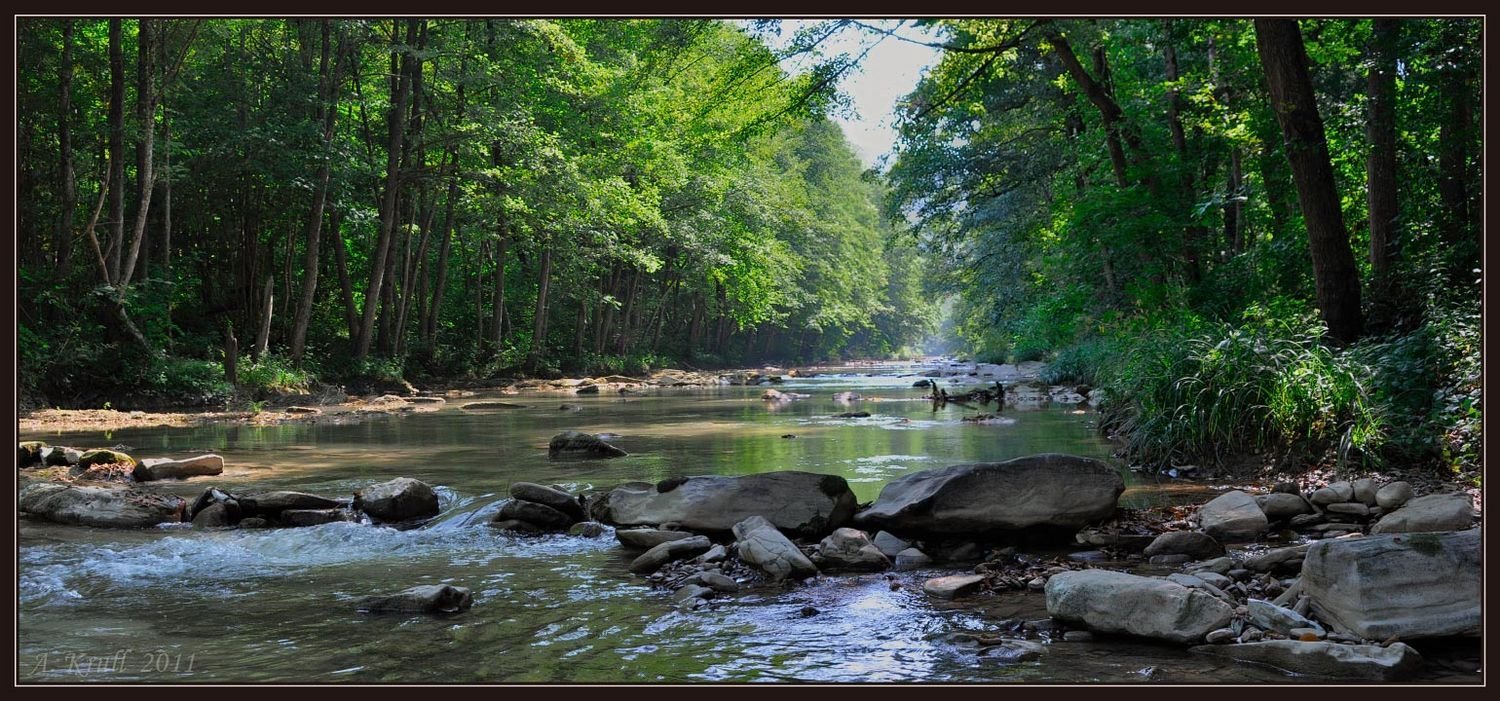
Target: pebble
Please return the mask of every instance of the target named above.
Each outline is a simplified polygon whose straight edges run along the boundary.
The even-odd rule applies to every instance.
[[[1236,637],[1236,633],[1231,628],[1223,628],[1209,632],[1205,638],[1206,642],[1212,644],[1220,644],[1230,642]]]
[[[821,612],[816,608],[812,606],[804,606],[799,610],[799,615],[804,618],[818,615]]]

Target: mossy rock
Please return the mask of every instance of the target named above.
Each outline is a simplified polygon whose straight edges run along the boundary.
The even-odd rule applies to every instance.
[[[18,443],[18,469],[23,468],[31,467],[42,463],[42,450],[48,446],[44,442],[36,441],[27,441]]]
[[[139,465],[139,461],[125,453],[109,449],[93,449],[83,453],[76,467],[80,471],[96,465],[117,464],[126,465],[133,469]]]

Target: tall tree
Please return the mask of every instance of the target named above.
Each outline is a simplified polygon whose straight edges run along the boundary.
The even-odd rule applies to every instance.
[[[306,336],[317,289],[319,263],[320,241],[334,156],[332,149],[334,142],[342,64],[347,47],[341,36],[335,49],[330,20],[324,18],[321,22],[321,49],[319,63],[318,104],[317,110],[322,122],[322,131],[312,203],[306,230],[302,281],[290,344],[290,357],[295,362],[301,362],[304,353]]]
[[[1332,338],[1338,342],[1349,343],[1359,338],[1363,327],[1359,281],[1335,185],[1323,123],[1318,111],[1301,32],[1295,20],[1256,19],[1254,23],[1257,45],[1273,106],[1282,131],[1286,155],[1292,171],[1307,232],[1319,309]]]
[[[1367,162],[1370,261],[1373,288],[1382,289],[1390,282],[1391,263],[1399,244],[1397,221],[1399,214],[1397,192],[1396,65],[1400,26],[1400,20],[1379,18],[1374,20],[1372,37],[1370,41],[1370,65],[1367,78],[1368,105],[1367,132],[1369,147]]]

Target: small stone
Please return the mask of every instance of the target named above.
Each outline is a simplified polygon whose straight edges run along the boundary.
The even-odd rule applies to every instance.
[[[942,599],[954,599],[977,591],[986,578],[981,575],[954,575],[945,577],[940,577],[927,580],[923,585],[924,591],[931,596]]]
[[[1232,628],[1223,628],[1209,632],[1205,637],[1206,642],[1212,644],[1222,644],[1231,642],[1236,638],[1236,634]]]
[[[694,584],[689,584],[675,591],[672,597],[673,603],[681,603],[686,600],[692,598],[706,598],[712,595],[713,590],[707,587],[701,586]]]
[[[1191,573],[1196,574],[1203,571],[1208,571],[1223,575],[1229,572],[1234,567],[1234,562],[1230,557],[1224,556],[1189,564],[1186,569]]]
[[[812,606],[804,606],[799,611],[799,615],[804,618],[818,615],[821,612],[816,608]]]
[[[577,523],[570,527],[568,531],[568,535],[577,537],[594,538],[604,535],[606,531],[605,527],[599,523],[590,521]]]
[[[1191,556],[1184,554],[1174,554],[1170,555],[1160,555],[1149,557],[1149,563],[1155,565],[1172,565],[1185,563],[1191,560]]]
[[[1232,579],[1238,581],[1243,581],[1249,578],[1253,574],[1249,569],[1241,568],[1236,568],[1228,571],[1224,574]]]
[[[1027,585],[1030,590],[1035,591],[1041,591],[1045,590],[1046,580],[1041,577],[1036,577],[1029,581]]]
[[[1291,638],[1299,641],[1310,642],[1324,639],[1326,633],[1320,629],[1300,627],[1292,629],[1288,632]]]

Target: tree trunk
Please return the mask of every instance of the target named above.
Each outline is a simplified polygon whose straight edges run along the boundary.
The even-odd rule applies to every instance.
[[[1184,203],[1190,206],[1196,199],[1196,185],[1189,157],[1185,132],[1181,119],[1181,103],[1175,84],[1179,77],[1177,57],[1173,41],[1171,20],[1163,20],[1165,33],[1164,50],[1165,78],[1174,86],[1167,90],[1168,114],[1169,127],[1181,170],[1180,186]],[[1195,285],[1201,281],[1202,270],[1200,260],[1200,251],[1207,232],[1205,227],[1196,223],[1189,223],[1185,228],[1183,255],[1186,263],[1188,283]]]
[[[1297,188],[1299,202],[1307,230],[1319,307],[1332,339],[1340,343],[1351,343],[1360,337],[1363,327],[1359,282],[1337,194],[1322,121],[1318,113],[1301,34],[1296,20],[1255,19],[1257,45],[1274,107],[1283,135],[1287,156]]]
[[[76,194],[76,186],[73,163],[71,131],[72,112],[71,95],[73,72],[72,46],[73,42],[73,21],[63,19],[62,34],[62,53],[59,68],[59,115],[58,119],[59,157],[61,188],[61,210],[54,243],[56,276],[58,280],[66,280],[70,269],[72,252]]]
[[[330,67],[330,54],[333,50],[330,19],[322,19],[322,47],[319,65],[320,110],[323,124],[321,155],[307,228],[302,283],[294,320],[289,354],[293,363],[300,364],[304,353],[306,336],[317,289],[321,232],[331,171],[332,147],[336,121],[338,86],[340,82],[340,66],[344,48],[341,40],[337,54],[331,58],[334,66]]]
[[[1104,84],[1089,74],[1079,61],[1071,46],[1055,27],[1049,25],[1046,31],[1047,40],[1071,77],[1099,112],[1106,131],[1106,138],[1112,166],[1117,184],[1122,188],[1128,186],[1127,168],[1128,164],[1124,146],[1128,144],[1137,155],[1144,149],[1139,136],[1125,125],[1123,112]],[[1103,53],[1095,53],[1096,62],[1103,64]],[[1107,80],[1107,76],[1101,76],[1101,80]]]
[[[400,24],[393,19],[391,64],[393,97],[389,115],[385,190],[380,212],[381,226],[365,296],[363,314],[355,344],[355,360],[362,361],[368,357],[375,328],[376,313],[381,301],[392,238],[398,216],[397,197],[400,186],[399,169],[402,143],[404,134],[403,119],[406,113],[410,89],[409,66],[414,61],[402,54],[396,41]],[[407,47],[415,44],[419,20],[408,20]]]
[[[450,256],[454,208],[458,193],[458,181],[456,177],[449,182],[446,202],[442,236],[436,267],[432,296],[427,308],[424,330],[424,337],[430,344],[435,337],[446,287],[448,262]]]
[[[492,342],[497,350],[503,347],[504,335],[505,281],[505,271],[508,243],[508,239],[502,231],[496,245],[496,255],[494,280],[492,318]]]
[[[347,255],[341,233],[342,214],[341,210],[334,210],[331,215],[329,224],[335,256],[336,268],[339,280],[347,328],[351,338],[357,337],[360,321],[352,293],[352,283],[348,272]]]
[[[528,371],[534,372],[539,366],[546,333],[547,308],[552,262],[552,249],[551,240],[542,242],[543,249],[540,267],[539,282],[534,321],[534,327],[531,347],[527,361]]]
[[[154,188],[153,158],[155,125],[155,101],[152,75],[154,58],[152,43],[156,28],[156,21],[142,19],[139,24],[137,92],[137,115],[138,127],[141,131],[137,148],[138,203],[129,252],[124,262],[119,287],[128,286],[134,276],[137,262],[141,252],[146,233],[146,224]]]
[[[1397,137],[1395,117],[1396,58],[1400,19],[1374,19],[1370,49],[1371,60],[1367,80],[1369,103],[1367,126],[1367,135],[1370,146],[1367,162],[1368,204],[1370,235],[1370,260],[1372,268],[1372,289],[1382,289],[1389,283],[1391,260],[1396,250],[1398,209],[1397,194]]]
[[[116,18],[108,20],[109,38],[110,90],[108,113],[109,147],[109,203],[108,220],[110,234],[105,256],[108,263],[106,282],[113,286],[120,277],[120,260],[124,245],[124,136],[123,109],[125,92],[121,30],[121,19]]]
[[[267,353],[273,312],[274,294],[274,276],[268,275],[264,286],[262,312],[260,316],[260,325],[255,344],[252,350],[252,359],[259,359]]]
[[[232,323],[226,322],[224,341],[224,354],[223,363],[226,382],[233,386],[237,386],[237,374],[238,342],[234,334]]]
[[[1439,128],[1439,175],[1438,188],[1443,211],[1439,219],[1443,241],[1451,246],[1463,243],[1472,238],[1477,239],[1473,213],[1470,206],[1467,160],[1471,142],[1470,135],[1473,128],[1473,116],[1470,102],[1468,81],[1463,68],[1450,59],[1450,64],[1440,67],[1439,83],[1441,90],[1440,104],[1442,111]],[[1441,39],[1451,47],[1460,39],[1456,32],[1444,31]]]

